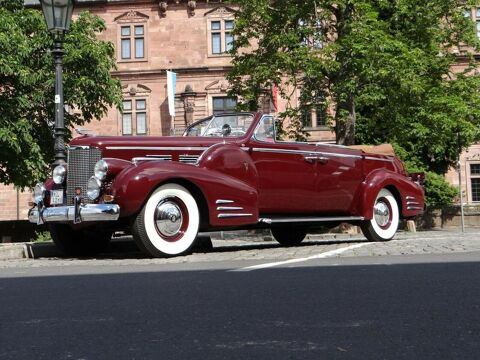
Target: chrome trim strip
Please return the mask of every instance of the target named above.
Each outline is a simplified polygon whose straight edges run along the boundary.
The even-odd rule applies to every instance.
[[[416,201],[407,201],[407,205],[420,205],[420,203]]]
[[[218,199],[217,201],[216,199],[216,204],[227,204],[234,203],[234,201],[232,200]]]
[[[120,209],[119,205],[113,204],[87,204],[80,207],[80,217],[82,222],[95,221],[113,221],[118,220],[120,213]],[[29,221],[33,223],[37,223],[40,217],[45,222],[59,222],[74,221],[74,206],[63,206],[61,207],[52,207],[46,208],[39,212],[37,207],[30,209],[28,216]]]
[[[172,155],[164,154],[162,155],[148,154],[147,153],[146,157],[150,158],[154,157],[152,158],[161,158],[166,160],[170,160],[172,159]]]
[[[422,207],[414,206],[407,206],[407,210],[423,210],[423,209]]]
[[[218,208],[217,206],[217,211],[230,211],[239,210],[243,210],[243,207],[236,207],[230,206],[232,207],[226,206],[219,206]]]
[[[340,221],[344,222],[355,221],[362,221],[366,219],[363,217],[349,216],[351,217],[302,217],[294,218],[296,217],[274,218],[259,218],[259,222],[270,224],[282,223],[299,222],[325,222]]]
[[[72,150],[77,149],[83,149],[85,150],[90,149],[90,146],[73,145],[72,145],[68,146],[69,151],[71,148]]]
[[[259,152],[276,153],[296,154],[303,155],[305,154],[310,155],[322,155],[338,157],[345,158],[351,158],[360,159],[363,157],[359,155],[340,154],[336,153],[325,152],[321,152],[312,150],[313,151],[299,150],[280,149],[266,148],[254,148],[251,150]]]
[[[412,196],[406,196],[406,199],[409,200],[415,200],[416,198]]]
[[[394,161],[393,157],[392,159],[376,158],[376,157],[365,156],[366,161],[367,160],[378,161],[393,162]]]
[[[144,161],[169,161],[169,159],[158,157],[160,158],[148,157],[134,157],[136,158],[132,158],[131,160],[135,165],[139,162]]]
[[[203,151],[208,149],[210,147],[147,147],[125,146],[107,146],[106,149],[111,150],[155,150],[176,151],[194,151],[198,150],[198,151],[202,150]]]
[[[222,213],[217,215],[218,218],[226,218],[243,217],[250,217],[254,215],[250,213]]]
[[[315,146],[325,146],[335,148],[349,149],[349,147],[348,146],[336,144],[328,143],[317,142],[316,144],[315,142]]]
[[[197,163],[199,158],[200,158],[200,155],[180,155],[179,157],[179,161],[183,163],[191,164],[195,164]]]

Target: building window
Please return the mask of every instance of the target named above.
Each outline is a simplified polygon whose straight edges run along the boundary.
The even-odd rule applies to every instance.
[[[134,131],[138,135],[143,135],[147,134],[147,108],[145,99],[138,99],[134,100],[123,100],[122,127],[122,135],[133,135]]]
[[[472,199],[473,202],[480,202],[480,164],[470,164],[470,171]]]
[[[120,30],[121,36],[120,47],[121,45],[121,60],[141,60],[145,59],[145,25],[122,25]]]
[[[210,45],[210,53],[213,55],[220,55],[224,54],[232,49],[234,40],[232,33],[234,26],[234,20],[212,20],[209,27]]]
[[[312,118],[312,109],[310,108],[306,108],[308,109],[303,109],[301,112],[301,120],[303,127],[309,127],[307,128],[313,127]]]
[[[322,36],[322,25],[320,19],[315,19],[310,22],[302,19],[301,18],[298,22],[301,40],[304,45],[311,48],[316,49],[320,49],[323,47]]]
[[[304,128],[309,128],[325,127],[328,125],[326,104],[321,103],[305,108],[301,112],[301,120]]]
[[[213,100],[213,113],[215,114],[225,112],[231,112],[235,111],[236,106],[237,102],[236,98],[233,98],[224,96],[222,97],[213,97],[212,102]]]
[[[122,125],[122,134],[125,135],[131,135],[132,133],[132,102],[131,100],[127,100],[123,102]]]

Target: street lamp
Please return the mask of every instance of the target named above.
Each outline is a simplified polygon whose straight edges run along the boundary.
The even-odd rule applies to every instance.
[[[54,50],[52,51],[55,61],[55,143],[54,147],[55,155],[55,161],[53,165],[54,169],[58,165],[66,162],[66,154],[64,137],[66,132],[64,122],[63,76],[63,56],[64,52],[63,47],[64,34],[69,30],[70,26],[74,2],[73,0],[40,0],[41,5],[48,29],[54,36]]]

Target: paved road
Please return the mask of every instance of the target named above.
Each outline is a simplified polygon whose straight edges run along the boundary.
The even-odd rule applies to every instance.
[[[173,259],[146,259],[131,249],[120,258],[117,252],[95,259],[45,259],[1,262],[0,281],[0,359],[353,359],[478,359],[480,352],[480,249],[476,234],[435,233],[412,236],[388,243],[368,243],[360,238],[346,242],[313,240],[298,248],[282,249],[273,244],[253,242],[242,246],[234,241],[216,250]],[[271,267],[260,267],[274,263]]]

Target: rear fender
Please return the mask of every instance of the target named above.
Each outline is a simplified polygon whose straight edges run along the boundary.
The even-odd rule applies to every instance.
[[[373,215],[373,209],[377,195],[382,188],[390,190],[395,197],[399,206],[400,216],[403,218],[413,217],[423,212],[424,204],[424,195],[423,188],[404,176],[395,172],[384,169],[377,169],[369,174],[363,183],[359,190],[356,203],[359,205],[356,212],[367,219],[372,219]],[[412,202],[416,203],[413,210],[411,204]]]
[[[121,206],[121,217],[127,217],[138,213],[152,192],[162,184],[169,183],[190,184],[199,190],[204,197],[208,210],[208,221],[211,226],[233,226],[249,224],[254,224],[258,222],[258,197],[257,190],[249,184],[221,172],[197,166],[175,162],[161,161],[147,161],[123,170],[114,180],[111,187],[116,203]]]

